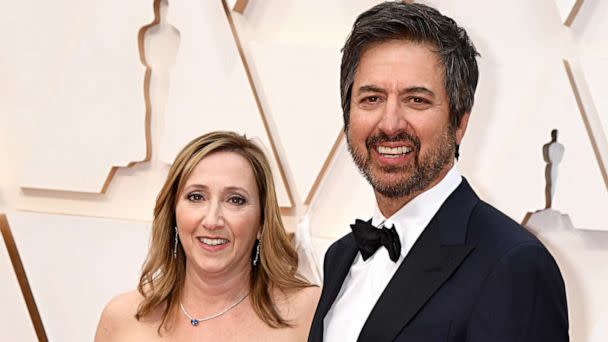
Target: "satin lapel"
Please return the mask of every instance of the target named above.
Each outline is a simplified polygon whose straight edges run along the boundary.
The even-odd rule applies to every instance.
[[[341,289],[343,282],[349,271],[353,261],[358,251],[352,234],[351,233],[337,242],[335,249],[326,255],[327,261],[325,259],[323,288],[320,299],[314,317],[308,341],[323,341],[323,321],[327,313],[331,307]]]
[[[478,199],[464,178],[462,183],[446,201],[442,207],[418,239],[383,292],[370,314],[359,336],[359,341],[392,341],[432,296],[452,274],[475,247],[464,244],[466,236],[466,227],[470,213]]]

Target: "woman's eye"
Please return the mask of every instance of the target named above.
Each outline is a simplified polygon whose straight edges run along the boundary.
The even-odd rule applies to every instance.
[[[240,196],[233,196],[229,198],[229,202],[232,204],[239,206],[241,206],[245,204],[246,203],[246,199]]]
[[[202,194],[198,193],[191,193],[187,195],[187,199],[193,202],[201,201],[203,198]]]

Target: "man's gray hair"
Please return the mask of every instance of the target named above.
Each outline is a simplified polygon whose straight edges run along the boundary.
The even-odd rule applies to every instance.
[[[471,111],[474,101],[474,95],[478,80],[478,68],[476,59],[479,55],[464,29],[458,26],[454,20],[442,14],[434,8],[419,3],[409,4],[400,1],[392,1],[379,4],[359,15],[342,50],[343,54],[341,64],[340,87],[345,131],[349,128],[350,104],[355,73],[363,50],[371,44],[388,40],[399,39],[420,43],[430,44],[441,60],[444,71],[445,89],[449,100],[450,120],[452,127],[458,126],[464,114]]]

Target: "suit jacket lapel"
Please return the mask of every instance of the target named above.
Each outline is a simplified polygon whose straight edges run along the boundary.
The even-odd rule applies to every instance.
[[[411,320],[431,297],[452,274],[464,260],[474,247],[465,244],[467,223],[471,211],[479,200],[463,177],[461,185],[450,195],[414,245],[389,283],[371,312],[359,336],[359,341],[392,341],[398,334]]]
[[[352,234],[349,234],[337,242],[335,249],[326,255],[324,270],[324,278],[322,293],[314,317],[309,338],[309,341],[323,341],[323,321],[327,313],[331,307],[341,289],[343,282],[349,271],[353,261],[358,251]]]

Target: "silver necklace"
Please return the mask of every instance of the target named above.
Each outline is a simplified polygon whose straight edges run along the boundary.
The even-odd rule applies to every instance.
[[[235,302],[220,312],[216,314],[202,318],[195,318],[188,313],[185,309],[182,303],[180,301],[180,306],[181,310],[186,317],[191,320],[190,321],[191,325],[196,327],[201,322],[207,321],[218,317],[224,314],[242,302],[249,294],[249,292],[247,292],[247,293]]]

